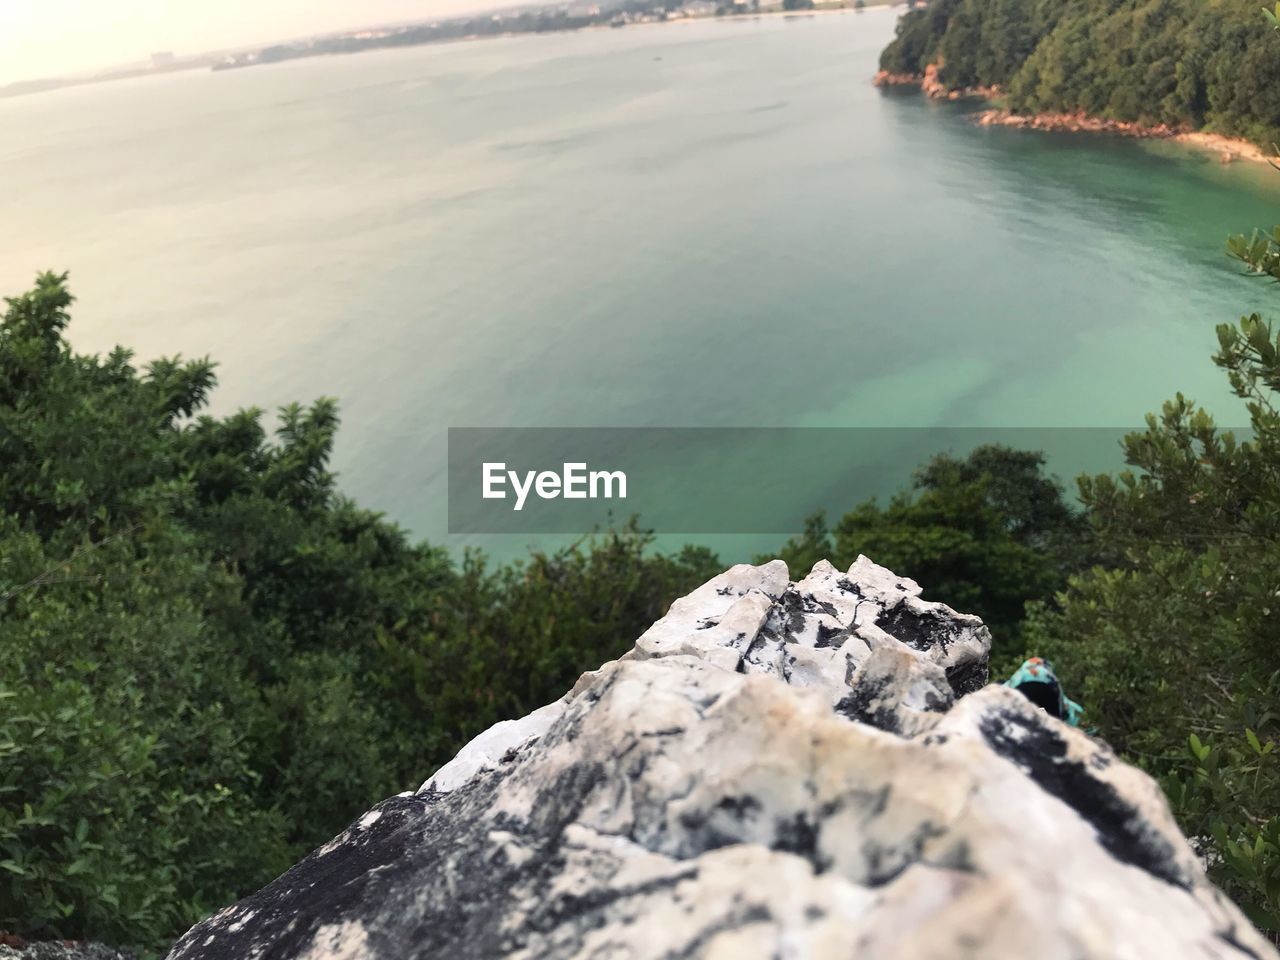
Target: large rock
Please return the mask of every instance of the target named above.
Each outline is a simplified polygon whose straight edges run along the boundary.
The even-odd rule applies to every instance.
[[[0,930],[0,960],[136,960],[136,955],[131,952],[118,950],[97,943],[77,941],[28,942]]]
[[[420,788],[380,804],[266,888],[193,928],[173,947],[172,960],[283,958],[589,958],[617,960],[648,958],[1039,958],[1275,958],[1275,952],[1207,880],[1154,782],[1089,737],[1049,717],[1016,692],[985,684],[989,633],[978,619],[920,599],[918,585],[860,558],[846,574],[822,562],[800,583],[790,583],[783,563],[735,567],[676,603],[623,658],[584,676],[559,702],[483,733]]]

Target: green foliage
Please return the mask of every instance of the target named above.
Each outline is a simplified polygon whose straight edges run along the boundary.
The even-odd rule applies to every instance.
[[[664,614],[668,603],[721,571],[719,561],[707,550],[691,547],[674,556],[650,555],[647,548],[652,539],[631,523],[555,553],[533,552],[526,562],[490,571],[481,555],[470,553],[463,566],[453,605],[434,619],[428,630],[406,623],[378,633],[383,666],[375,677],[388,699],[399,701],[416,717],[415,728],[424,732],[417,769],[426,769],[446,761],[480,728],[504,718],[523,715],[561,696],[584,671],[623,654],[643,629]]]
[[[923,74],[925,67],[936,60],[937,49],[949,26],[952,17],[963,0],[935,0],[923,9],[913,9],[902,15],[895,28],[895,40],[881,53],[880,64],[881,68],[895,74]]]
[[[1280,282],[1280,225],[1269,234],[1256,231],[1248,238],[1241,235],[1230,238],[1228,242],[1228,251],[1230,255],[1244,263],[1251,275],[1270,278]]]
[[[12,519],[0,523],[0,595],[8,599],[0,635],[0,927],[45,935],[88,934],[123,944],[175,929],[289,863],[281,816],[257,797],[259,783],[251,763],[252,740],[235,724],[260,725],[252,690],[241,677],[223,639],[203,624],[198,606],[234,602],[226,577],[189,553],[188,544],[168,530],[141,531],[90,546],[70,561],[49,557],[34,534],[17,530]]]
[[[1113,565],[1073,577],[1056,610],[1037,609],[1028,624],[1029,641],[1060,665],[1070,688],[1081,692],[1106,739],[1163,778],[1186,831],[1203,842],[1214,878],[1266,929],[1279,930],[1280,857],[1275,811],[1280,809],[1280,777],[1273,756],[1278,729],[1274,703],[1280,684],[1280,653],[1275,644],[1280,619],[1280,416],[1274,402],[1280,386],[1280,343],[1270,325],[1254,315],[1218,328],[1219,351],[1214,358],[1249,411],[1252,434],[1244,440],[1218,430],[1212,418],[1180,395],[1147,421],[1147,430],[1126,437],[1125,453],[1130,469],[1115,477],[1081,478],[1081,493],[1100,541],[1112,548]],[[1186,758],[1189,731],[1193,734],[1190,764]]]
[[[1211,718],[1210,726],[1189,735],[1186,754],[1164,778],[1165,789],[1184,829],[1210,861],[1210,869],[1226,893],[1239,903],[1257,926],[1274,934],[1280,930],[1280,818],[1274,805],[1280,773],[1276,752],[1280,721],[1275,705],[1280,701],[1280,671],[1248,693],[1233,697],[1226,711]]]
[[[74,355],[64,339],[72,301],[62,275],[44,274],[30,293],[10,300],[0,328],[0,626],[0,927],[40,937],[83,937],[157,948],[205,914],[266,882],[380,798],[417,784],[482,728],[559,696],[580,671],[617,654],[676,597],[713,573],[719,564],[705,551],[657,558],[634,523],[571,550],[492,571],[472,557],[459,570],[440,549],[409,543],[402,530],[338,495],[328,465],[339,418],[334,400],[285,407],[272,440],[255,409],[216,419],[200,412],[216,382],[211,362],[161,359],[138,371],[124,349],[99,358]]]
[[[1206,129],[1270,144],[1280,138],[1280,89],[1274,81],[1280,74],[1280,38],[1257,30],[1257,8],[1241,0],[1082,0],[1073,4],[1012,0],[940,0],[927,10],[909,13],[901,20],[897,37],[882,54],[881,67],[894,72],[921,73],[927,63],[940,63],[939,80],[950,89],[997,85],[1004,89],[1008,106],[1018,112],[1083,112],[1108,119]]]

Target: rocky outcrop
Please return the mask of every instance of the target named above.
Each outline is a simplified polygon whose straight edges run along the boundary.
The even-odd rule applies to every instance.
[[[932,63],[927,65],[921,83],[921,90],[929,97],[935,99],[941,99],[949,97],[952,92],[948,90],[941,80],[940,75],[941,63]]]
[[[1002,126],[1046,131],[1104,133],[1144,139],[1168,139],[1205,151],[1217,154],[1221,163],[1229,163],[1239,160],[1274,163],[1275,156],[1252,142],[1241,138],[1161,124],[1152,125],[1093,116],[1082,112],[1049,112],[1025,114],[1000,107],[980,111],[972,115],[974,122],[981,126]],[[980,99],[999,102],[1003,92],[998,85],[950,88],[941,79],[941,62],[927,64],[923,74],[891,73],[882,69],[873,77],[873,84],[880,87],[908,86],[919,87],[928,98],[938,100],[957,100]]]
[[[917,585],[861,558],[845,573],[823,562],[796,584],[781,562],[733,568],[676,603],[622,658],[583,676],[560,701],[483,733],[417,790],[384,801],[267,887],[191,929],[172,949],[171,960],[567,958],[857,958],[861,960],[973,958],[1276,958],[1276,954],[1207,880],[1154,782],[1084,734],[1051,718],[1013,690],[986,684],[987,631],[978,619],[923,600]]]
[[[1125,136],[1145,138],[1166,138],[1175,136],[1181,131],[1163,124],[1151,126],[1130,122],[1100,118],[1081,112],[1022,114],[1000,109],[990,109],[975,115],[975,122],[982,126],[1007,126],[1040,130],[1071,132],[1102,132]]]
[[[894,86],[911,86],[920,87],[922,80],[921,75],[912,73],[893,73],[882,69],[875,74],[872,81],[875,86],[883,87]]]
[[[927,64],[923,74],[897,74],[884,70],[879,71],[873,78],[873,84],[880,87],[903,86],[918,86],[929,99],[945,100],[957,100],[974,98],[991,99],[1001,96],[1000,86],[985,86],[950,88],[942,81],[941,74],[942,62]]]

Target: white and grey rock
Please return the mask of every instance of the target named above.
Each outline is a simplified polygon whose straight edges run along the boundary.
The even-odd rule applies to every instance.
[[[1277,954],[1207,880],[1154,782],[1082,733],[1051,718],[1015,692],[985,683],[989,634],[978,619],[920,599],[920,586],[861,558],[845,574],[822,562],[803,581],[791,583],[782,562],[733,568],[674,604],[625,657],[586,675],[560,701],[480,735],[418,790],[385,801],[264,889],[196,926],[175,945],[170,960],[405,960],[409,958],[592,958],[596,960],[831,958],[870,960],[1166,958],[1277,958]]]
[[[23,942],[13,937],[6,938],[0,930],[0,960],[138,960],[134,952],[118,950],[98,943],[82,941],[55,941]]]

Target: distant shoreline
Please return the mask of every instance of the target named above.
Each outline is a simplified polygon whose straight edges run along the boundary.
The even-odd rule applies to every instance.
[[[104,83],[169,75],[194,70],[213,71],[235,70],[295,60],[480,40],[558,34],[611,29],[621,26],[632,27],[710,22],[727,22],[769,17],[800,18],[839,13],[860,12],[865,9],[884,9],[906,5],[910,0],[866,0],[860,8],[854,0],[842,0],[809,9],[787,10],[783,9],[747,10],[740,12],[639,20],[617,25],[606,20],[543,30],[512,30],[490,33],[477,33],[435,38],[398,44],[366,42],[349,49],[300,49],[278,59],[254,59],[243,62],[228,62],[237,57],[258,56],[270,47],[286,47],[290,44],[267,44],[237,49],[235,53],[211,52],[184,58],[178,63],[160,68],[140,65],[109,69],[90,76],[38,78],[0,85],[0,100]],[[354,38],[356,33],[313,37],[312,42]]]
[[[1201,130],[1105,119],[1082,112],[1047,112],[1032,114],[1020,114],[1003,107],[990,107],[970,116],[978,126],[999,126],[1050,132],[1103,133],[1137,139],[1170,140],[1204,152],[1216,153],[1223,164],[1240,161],[1271,163],[1274,158],[1252,141]],[[900,86],[916,86],[932,99],[979,99],[990,103],[1001,96],[999,87],[949,90],[937,79],[937,65],[929,64],[924,75],[893,74],[881,70],[872,81],[879,87]]]
[[[271,59],[252,59],[241,62],[215,62],[211,66],[214,71],[236,70],[282,62],[328,56],[343,56],[369,52],[488,40],[585,32],[608,31],[614,29],[715,22],[729,22],[767,18],[808,18],[820,15],[859,13],[871,9],[888,9],[909,4],[909,0],[864,0],[859,7],[857,0],[840,0],[811,8],[790,10],[779,8],[665,17],[647,17],[621,23],[601,18],[586,23],[545,29],[504,30],[492,32],[463,34],[396,43],[382,42],[387,38],[371,38],[355,47],[344,49],[307,48]],[[267,47],[242,53],[247,56],[260,56]]]

